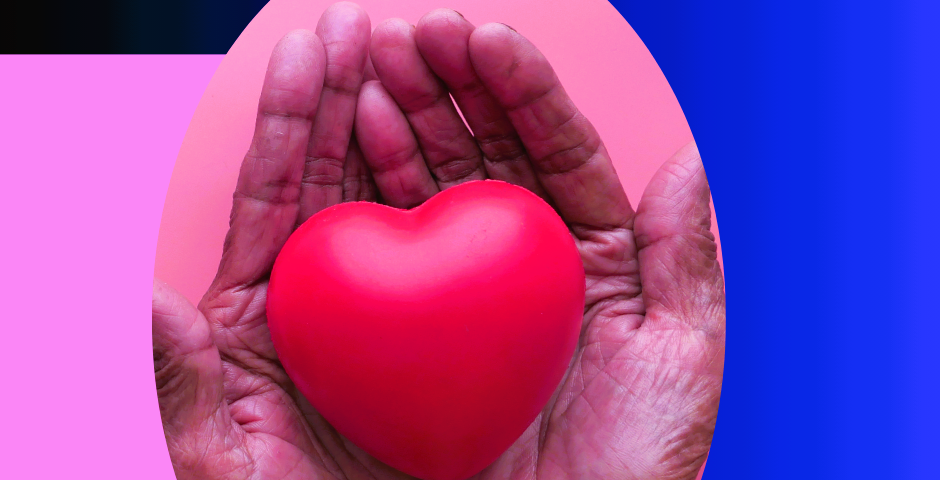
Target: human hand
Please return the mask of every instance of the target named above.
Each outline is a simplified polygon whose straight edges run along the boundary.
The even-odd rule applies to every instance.
[[[366,82],[361,92],[355,131],[384,200],[400,208],[416,205],[440,190],[471,179],[494,178],[526,187],[549,201],[570,227],[582,256],[587,277],[583,334],[573,365],[552,401],[517,443],[480,476],[490,478],[695,478],[706,458],[716,418],[724,354],[724,298],[722,278],[710,225],[709,189],[695,144],[690,144],[668,161],[654,177],[634,214],[597,132],[571,102],[546,59],[521,35],[500,23],[475,27],[453,10],[439,10],[426,15],[414,28],[402,20],[385,21],[372,35],[371,58],[380,81]],[[465,127],[447,94],[452,95],[472,132]]]
[[[367,14],[356,5],[341,2],[324,11],[315,32],[293,31],[280,40],[273,50],[260,97],[254,137],[243,162],[234,195],[230,225],[217,275],[197,308],[163,282],[154,280],[153,307],[154,364],[160,408],[170,456],[178,479],[316,479],[353,477],[355,468],[331,457],[342,441],[315,413],[305,414],[306,405],[279,363],[267,327],[265,304],[268,276],[279,250],[294,228],[319,210],[341,201],[375,200],[376,190],[352,137],[356,103],[368,59],[371,26]]]
[[[318,210],[343,200],[376,198],[367,172],[373,172],[378,193],[388,205],[414,207],[440,190],[467,180],[494,178],[525,186],[550,202],[570,226],[584,260],[587,277],[584,329],[574,363],[552,400],[521,438],[478,478],[694,478],[706,456],[717,411],[724,347],[724,295],[710,227],[709,189],[694,144],[686,147],[664,165],[649,185],[636,213],[632,210],[597,133],[571,103],[546,60],[522,36],[497,23],[475,28],[454,12],[440,10],[425,16],[415,29],[401,21],[386,22],[375,31],[371,53],[380,82],[367,82],[360,91],[355,124],[363,156],[353,148],[343,169],[333,161],[332,174],[359,189],[350,197],[333,182],[302,182],[303,147],[325,139],[341,145],[342,135],[318,136],[315,127],[327,104],[316,86],[331,55],[322,56],[311,36],[287,37],[276,50],[262,96],[258,130],[240,176],[232,220],[220,272],[198,310],[156,281],[154,296],[154,348],[161,407],[171,453],[179,478],[409,478],[374,460],[338,435],[298,394],[277,361],[263,315],[267,276],[276,254],[296,224]],[[466,130],[446,93],[452,93],[475,135]],[[352,163],[362,175],[339,176]]]

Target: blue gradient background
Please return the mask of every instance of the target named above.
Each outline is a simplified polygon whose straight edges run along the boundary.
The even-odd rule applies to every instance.
[[[650,49],[676,93],[703,154],[721,228],[728,297],[728,334],[724,385],[715,440],[705,479],[940,479],[938,437],[940,432],[939,319],[934,304],[940,260],[937,249],[938,167],[940,48],[938,2],[921,1],[875,2],[631,2],[614,2]]]
[[[705,479],[940,479],[935,457],[940,457],[940,374],[940,317],[934,308],[940,265],[937,236],[940,162],[935,146],[939,138],[940,43],[938,2],[903,0],[891,2],[798,1],[613,1],[657,59],[683,107],[704,158],[720,222],[728,294],[728,326],[726,370],[717,430]],[[64,3],[50,18],[24,11],[17,23],[44,25],[48,35],[2,41],[5,53],[224,53],[265,1],[261,0],[130,0],[88,4]]]

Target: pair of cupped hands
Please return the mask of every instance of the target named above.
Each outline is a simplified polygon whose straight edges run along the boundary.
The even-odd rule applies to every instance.
[[[409,477],[375,460],[339,435],[301,396],[279,363],[266,322],[265,303],[268,277],[278,252],[294,229],[317,211],[345,201],[378,201],[400,209],[416,206],[442,190],[471,180],[496,179],[525,187],[548,201],[569,226],[584,263],[586,296],[582,333],[574,361],[551,401],[516,443],[475,479],[694,479],[705,462],[716,420],[723,367],[725,319],[723,281],[710,228],[710,193],[695,143],[680,149],[653,177],[635,211],[630,205],[598,133],[570,100],[546,58],[522,35],[504,24],[474,25],[452,9],[429,12],[414,26],[402,20],[386,20],[372,32],[367,13],[352,3],[337,3],[324,12],[315,31],[293,31],[281,39],[272,52],[261,94],[254,137],[240,170],[219,272],[197,308],[159,279],[153,283],[153,343],[157,393],[170,456],[177,476],[181,479],[392,479]]]

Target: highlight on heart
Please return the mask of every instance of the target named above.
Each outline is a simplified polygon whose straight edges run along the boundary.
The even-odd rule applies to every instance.
[[[173,469],[179,479],[695,479],[702,474],[717,419],[725,345],[725,295],[710,193],[701,157],[672,92],[636,34],[600,0],[546,7],[554,20],[536,22],[520,8],[501,16],[505,2],[460,3],[459,11],[423,0],[401,5],[375,0],[329,4],[311,0],[274,0],[254,19],[221,64],[198,109],[180,153],[177,181],[206,187],[170,190],[160,240],[178,235],[166,259],[159,258],[153,293],[153,345],[157,396]],[[610,60],[619,53],[630,63],[621,73],[578,76],[578,71],[621,72]],[[582,34],[564,37],[563,25],[583,25]],[[223,201],[227,212],[209,211],[195,207]],[[195,264],[204,257],[213,261],[204,278]],[[198,292],[176,290],[177,285],[199,285]]]

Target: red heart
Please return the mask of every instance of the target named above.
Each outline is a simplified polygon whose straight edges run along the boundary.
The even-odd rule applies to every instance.
[[[307,399],[336,430],[365,451],[394,468],[426,480],[459,480],[480,472],[508,448],[536,418],[561,381],[577,345],[583,315],[585,278],[581,259],[567,227],[550,206],[529,191],[506,183],[491,180],[466,183],[446,190],[408,212],[368,202],[339,204],[314,215],[289,238],[274,264],[268,291],[268,320],[274,345],[288,374]]]

